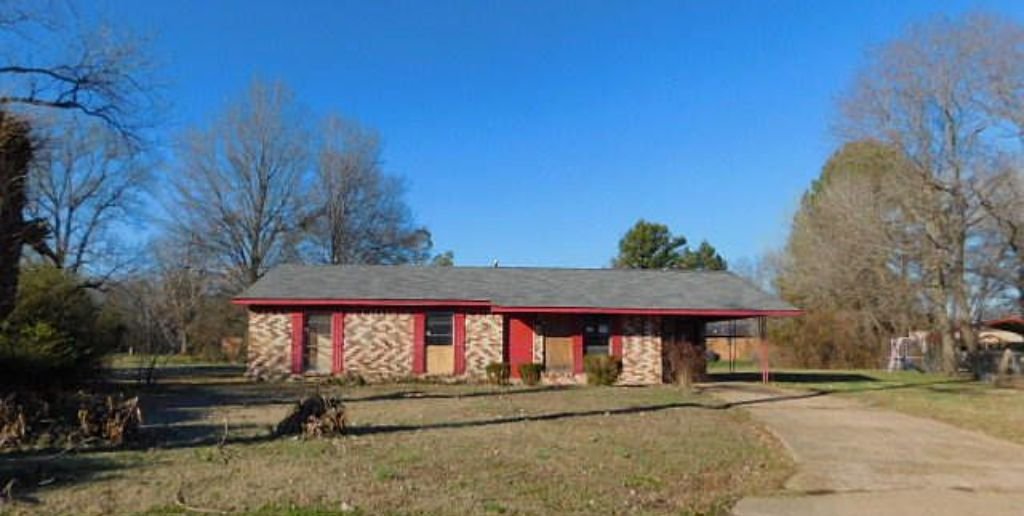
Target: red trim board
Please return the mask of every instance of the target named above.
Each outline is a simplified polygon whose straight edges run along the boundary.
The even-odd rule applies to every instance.
[[[292,355],[291,368],[293,374],[301,374],[303,371],[303,352],[305,328],[305,314],[301,312],[296,312],[291,314],[291,351]]]
[[[436,299],[424,300],[378,299],[305,299],[283,298],[234,298],[231,303],[246,306],[250,305],[273,306],[358,306],[415,307],[473,307],[488,308],[492,306],[490,302],[479,300],[440,300]]]
[[[414,374],[422,374],[426,372],[425,325],[426,326],[425,313],[419,312],[413,315],[413,333],[414,337],[413,348],[413,359],[412,370]]]
[[[458,312],[453,315],[454,347],[454,375],[465,375],[466,361],[466,314]]]
[[[344,336],[345,312],[336,312],[332,314],[332,343],[333,351],[332,371],[335,375],[344,371]]]
[[[802,315],[803,310],[712,309],[594,307],[504,306],[492,305],[486,301],[470,300],[376,300],[354,299],[249,299],[242,298],[231,301],[235,304],[246,306],[273,306],[292,307],[315,306],[378,307],[407,307],[412,308],[445,307],[456,308],[460,307],[489,309],[493,313],[513,314],[540,313],[567,314],[607,314],[630,315],[670,315],[744,318],[749,317],[790,317]]]

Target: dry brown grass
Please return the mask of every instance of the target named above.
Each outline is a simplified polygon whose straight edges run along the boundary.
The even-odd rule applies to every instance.
[[[342,438],[316,441],[268,438],[271,428],[307,386],[240,383],[233,379],[196,376],[168,383],[144,397],[154,428],[167,447],[138,451],[70,454],[54,460],[0,456],[0,478],[20,475],[22,500],[35,498],[39,503],[18,502],[11,512],[83,513],[176,512],[175,495],[180,491],[188,505],[232,511],[305,514],[315,509],[369,513],[523,513],[725,513],[738,496],[776,489],[792,468],[775,441],[738,410],[716,410],[714,401],[669,387],[635,388],[507,388],[480,386],[401,385],[334,388],[345,397],[353,434]],[[219,447],[225,419],[229,428],[227,444]],[[36,485],[41,479],[53,482],[41,488]]]

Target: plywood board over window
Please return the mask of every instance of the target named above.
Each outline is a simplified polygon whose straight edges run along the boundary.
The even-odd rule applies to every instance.
[[[544,339],[544,358],[545,370],[549,372],[572,372],[574,364],[574,339],[576,331],[576,322],[574,317],[568,316],[552,316],[546,318],[543,323]]]
[[[454,314],[450,312],[431,312],[426,314],[425,342],[426,346],[426,370],[427,374],[448,375],[454,374]]]

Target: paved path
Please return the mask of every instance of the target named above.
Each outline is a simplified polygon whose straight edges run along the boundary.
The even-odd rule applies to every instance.
[[[814,514],[840,515],[885,514],[938,516],[975,514],[990,516],[1024,514],[1024,447],[940,422],[867,406],[849,398],[835,395],[810,395],[747,384],[714,384],[707,386],[707,392],[746,408],[780,438],[790,451],[797,465],[797,473],[786,482],[785,491],[776,496],[745,498],[736,505],[733,513],[739,516],[764,516]]]

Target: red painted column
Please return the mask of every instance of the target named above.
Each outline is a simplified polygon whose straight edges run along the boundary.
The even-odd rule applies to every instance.
[[[611,352],[612,356],[622,359],[622,341],[623,337],[622,332],[622,316],[612,316],[612,321]]]
[[[413,335],[414,339],[413,346],[413,361],[412,368],[414,374],[422,374],[426,372],[425,325],[425,313],[419,312],[414,314],[413,319]]]
[[[465,323],[466,317],[464,313],[455,313],[453,322],[454,340],[454,375],[460,375],[464,374],[466,365],[465,361],[466,349],[466,328]]]
[[[584,372],[583,328],[583,317],[578,317],[575,326],[576,330],[573,336],[573,356],[574,374],[580,374]]]
[[[305,314],[300,312],[291,313],[291,321],[292,325],[291,332],[291,368],[293,374],[301,374],[303,371],[303,354],[305,322]]]
[[[332,316],[332,342],[333,352],[332,373],[338,374],[344,371],[344,332],[345,312],[335,312]]]
[[[508,340],[508,360],[513,378],[519,378],[519,365],[533,362],[533,344],[534,332],[533,328],[523,317],[517,316],[506,317],[504,326],[506,329]]]

